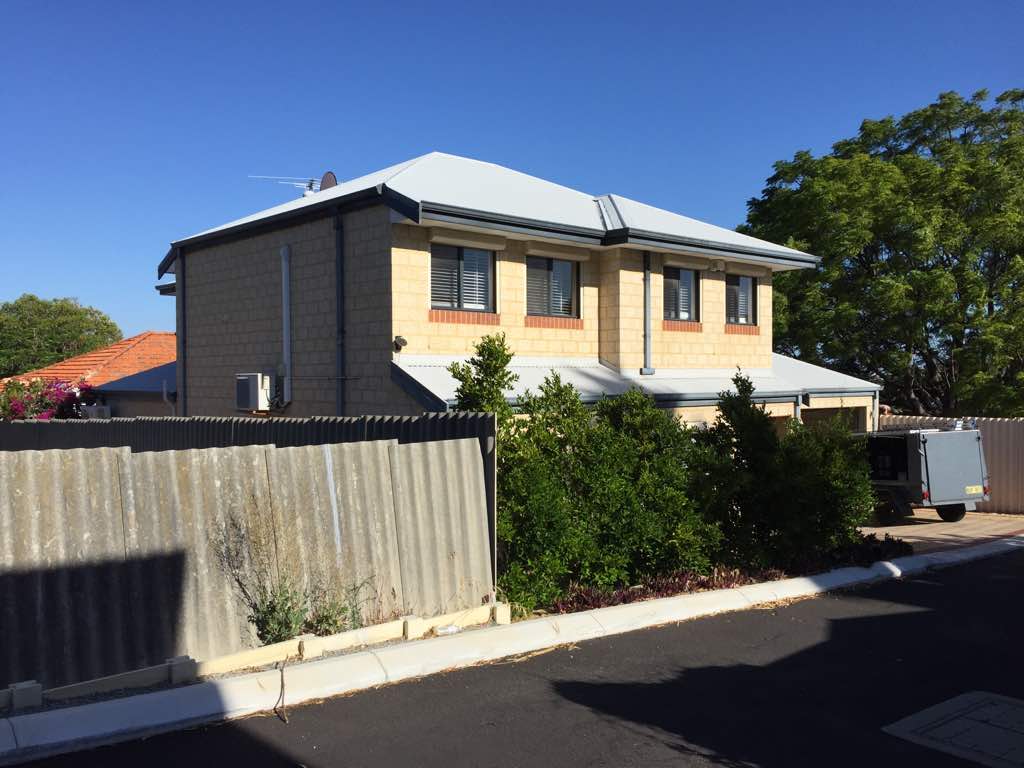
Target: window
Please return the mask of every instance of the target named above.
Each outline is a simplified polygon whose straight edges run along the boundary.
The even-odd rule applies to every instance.
[[[756,292],[757,282],[756,278],[737,275],[726,275],[726,322],[732,324],[756,324]]]
[[[576,262],[549,258],[527,257],[527,314],[575,318],[579,316],[578,307],[579,281],[579,266]]]
[[[494,271],[495,255],[493,251],[434,244],[431,248],[431,305],[436,308],[494,312]]]
[[[699,321],[699,296],[700,284],[699,273],[693,270],[667,267],[664,270],[664,318],[670,320]]]

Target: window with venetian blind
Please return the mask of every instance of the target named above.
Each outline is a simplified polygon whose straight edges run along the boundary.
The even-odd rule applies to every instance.
[[[756,294],[757,282],[756,278],[739,275],[726,275],[726,322],[731,324],[750,325],[756,324]]]
[[[579,266],[576,262],[549,258],[528,257],[526,261],[527,271],[527,315],[573,318],[579,318]]]
[[[700,286],[699,273],[694,270],[671,267],[665,267],[663,277],[664,305],[663,317],[668,320],[693,321],[699,321],[699,294]]]
[[[431,304],[432,308],[493,312],[495,307],[494,296],[494,275],[495,255],[493,251],[448,245],[432,244],[431,249]]]

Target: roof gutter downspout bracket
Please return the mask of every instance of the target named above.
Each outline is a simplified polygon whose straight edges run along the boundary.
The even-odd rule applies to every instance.
[[[640,375],[652,375],[656,372],[652,366],[652,321],[651,316],[652,312],[651,283],[651,255],[649,251],[643,251],[643,346],[643,366],[640,371]]]
[[[334,220],[335,242],[336,324],[336,364],[335,368],[336,388],[336,415],[345,416],[346,397],[345,384],[345,355],[346,351],[345,338],[345,291],[344,268],[344,232],[343,215],[340,207],[335,211]]]

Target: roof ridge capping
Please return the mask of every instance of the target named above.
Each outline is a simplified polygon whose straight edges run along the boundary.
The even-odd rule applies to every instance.
[[[500,170],[570,192],[576,195],[594,200],[595,196],[591,194],[567,185],[491,161],[448,153],[440,151],[433,151],[408,162],[409,166],[401,170],[396,176],[415,165],[421,160],[436,158],[444,158],[464,163],[470,163]]]

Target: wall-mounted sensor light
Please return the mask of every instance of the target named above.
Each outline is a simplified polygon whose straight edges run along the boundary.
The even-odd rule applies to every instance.
[[[393,341],[395,352],[401,352],[404,347],[408,344],[407,340],[401,336],[396,336]]]

